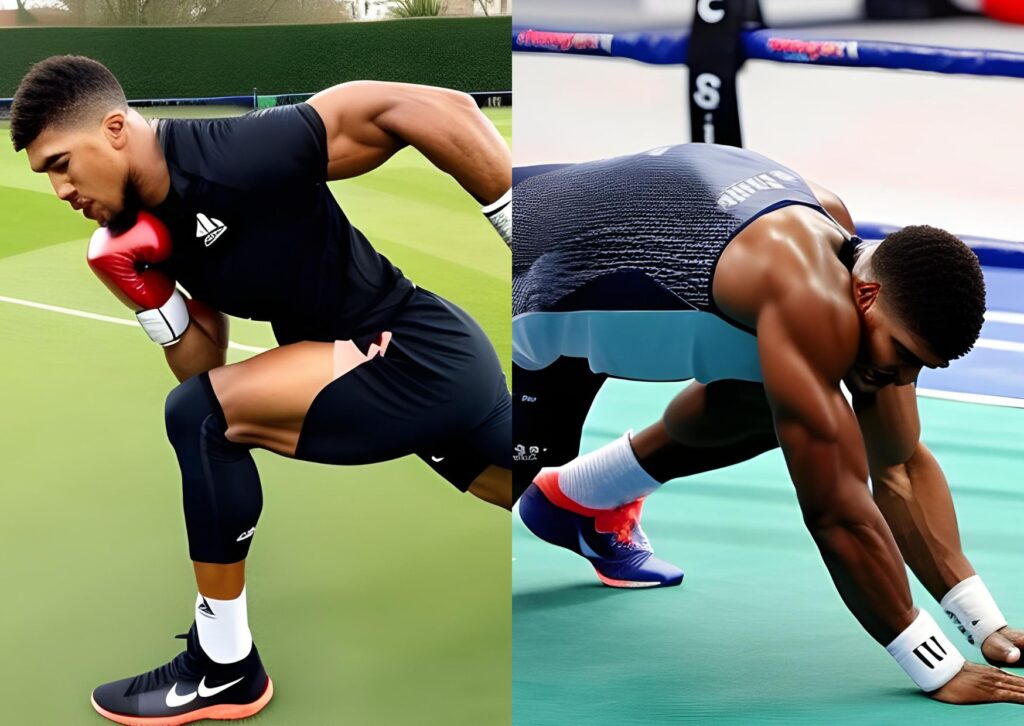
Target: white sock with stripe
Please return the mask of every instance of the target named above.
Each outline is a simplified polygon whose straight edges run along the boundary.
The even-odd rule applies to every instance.
[[[630,431],[614,441],[596,450],[576,458],[559,469],[558,483],[562,493],[582,506],[594,509],[611,509],[648,495],[662,485],[647,473],[640,465],[631,447]]]
[[[240,661],[248,655],[252,646],[252,639],[248,624],[247,614],[246,593],[244,586],[240,595],[233,600],[220,600],[198,594],[196,602],[195,619],[199,641],[203,650],[214,662],[225,664]]]

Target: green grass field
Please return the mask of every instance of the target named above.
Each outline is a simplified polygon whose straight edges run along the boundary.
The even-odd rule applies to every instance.
[[[162,401],[175,382],[156,347],[139,329],[1,301],[0,312],[3,417],[0,421],[4,596],[0,602],[4,724],[104,724],[88,705],[90,689],[102,682],[147,670],[172,658],[181,648],[172,636],[189,628],[195,591],[186,550],[178,468],[163,430]],[[249,561],[248,592],[252,630],[276,689],[275,699],[253,722],[263,724],[508,724],[511,712],[510,527],[508,514],[456,491],[414,458],[352,468],[317,466],[256,451],[266,502]],[[414,151],[405,150],[372,174],[332,186],[350,219],[410,278],[463,306],[483,325],[507,366],[510,353],[510,254],[483,218],[476,203]],[[0,296],[132,320],[130,315],[89,272],[83,257],[93,226],[55,197],[45,177],[30,173],[24,154],[14,154],[0,125]],[[273,346],[269,325],[232,320],[232,341],[255,346]],[[511,138],[511,109],[487,111],[507,140]]]

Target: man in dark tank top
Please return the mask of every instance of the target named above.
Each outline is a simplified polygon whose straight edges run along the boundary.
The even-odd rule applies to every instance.
[[[903,561],[993,664],[1018,664],[1024,634],[1008,624],[960,548],[948,485],[934,457],[921,442],[914,384],[922,367],[941,368],[970,351],[980,332],[985,308],[984,283],[977,257],[961,240],[928,226],[908,227],[871,246],[857,238],[851,217],[837,196],[804,180],[793,169],[748,150],[694,143],[589,163],[528,168],[514,171],[513,319],[515,482],[522,519],[537,536],[585,557],[607,586],[660,587],[680,584],[683,571],[656,557],[639,523],[643,501],[667,480],[731,465],[781,445],[807,526],[845,603],[872,638],[884,646],[922,690],[949,703],[1019,701],[1024,679],[965,661],[927,613],[912,600]],[[651,381],[694,380],[670,403],[661,422],[579,457],[583,418],[608,377]],[[843,383],[852,394],[852,406],[840,389]]]

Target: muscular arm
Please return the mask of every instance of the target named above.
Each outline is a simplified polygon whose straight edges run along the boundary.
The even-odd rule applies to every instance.
[[[919,439],[920,429],[915,391],[912,386],[888,386],[867,399],[855,399],[855,406],[867,446],[875,500],[891,529],[906,563],[933,597],[940,602],[956,586],[977,573],[962,550],[955,510],[947,481],[936,459]],[[1017,665],[1024,642],[1024,631],[1003,627],[988,636],[980,646],[987,660],[995,666]]]
[[[905,561],[930,594],[938,601],[956,584],[976,573],[962,551],[954,506],[944,474],[931,452],[919,440],[920,430],[914,386],[888,386],[873,397],[855,402],[867,449],[875,500],[892,531]]]
[[[326,127],[328,144],[328,180],[335,180],[354,177],[374,169],[406,145],[416,148],[439,169],[452,175],[461,186],[482,204],[494,202],[511,187],[511,153],[501,136],[468,95],[452,90],[419,85],[371,81],[357,81],[338,85],[314,95],[309,102],[322,118]]]
[[[776,431],[796,489],[806,526],[817,545],[841,597],[864,628],[881,644],[887,645],[912,622],[916,614],[899,549],[867,487],[867,464],[863,441],[853,413],[837,385],[855,352],[847,341],[852,337],[842,332],[844,323],[830,313],[831,305],[806,288],[782,294],[779,299],[767,301],[758,314],[757,335],[766,392],[773,411]]]
[[[164,349],[166,360],[172,372],[179,381],[183,381],[190,377],[225,364],[229,329],[228,319],[225,315],[191,298],[187,303],[191,319],[190,325],[177,343]]]

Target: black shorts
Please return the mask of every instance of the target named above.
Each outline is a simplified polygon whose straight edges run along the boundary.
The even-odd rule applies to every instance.
[[[591,372],[587,359],[562,357],[541,370],[528,370],[515,366],[513,370],[514,445],[513,464],[513,482],[514,498],[518,499],[542,467],[560,466],[578,456],[584,423],[595,397],[608,376]]]
[[[511,468],[511,403],[505,377],[494,349],[485,333],[466,312],[433,293],[418,288],[387,328],[393,335],[384,355],[373,358],[337,378],[317,394],[305,418],[295,454],[296,458],[320,463],[354,465],[378,462],[414,454],[463,492],[490,465]]]

